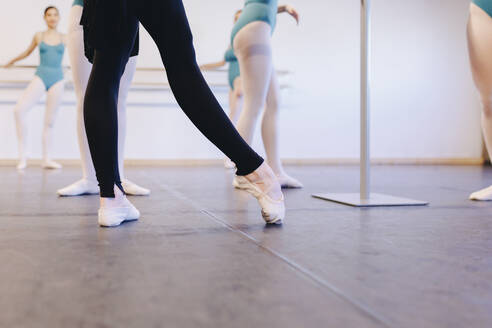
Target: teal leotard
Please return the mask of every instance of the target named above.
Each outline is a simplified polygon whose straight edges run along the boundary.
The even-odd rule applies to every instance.
[[[226,51],[225,56],[225,60],[228,64],[229,65],[228,70],[228,76],[229,84],[231,89],[234,90],[234,80],[240,76],[240,72],[239,63],[236,57],[232,48],[230,48]]]
[[[39,44],[40,60],[40,64],[37,69],[35,75],[41,78],[47,90],[56,83],[63,80],[62,60],[63,58],[65,47],[63,43],[60,43],[56,45],[48,45],[43,41]]]
[[[492,17],[492,0],[473,0],[473,4],[474,3],[486,12],[488,13],[488,15]]]
[[[72,6],[78,5],[83,7],[83,2],[85,1],[81,0],[74,0],[72,4]]]
[[[276,25],[276,20],[278,8],[278,0],[246,0],[244,5],[243,10],[238,20],[235,24],[232,31],[231,40],[231,45],[235,37],[238,32],[245,26],[252,22],[257,21],[263,21],[267,23],[271,26],[272,35]]]

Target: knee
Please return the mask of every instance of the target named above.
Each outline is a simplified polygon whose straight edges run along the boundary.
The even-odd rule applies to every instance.
[[[255,99],[245,99],[244,109],[253,115],[259,115],[260,112],[264,109],[266,105],[266,101],[257,98]]]

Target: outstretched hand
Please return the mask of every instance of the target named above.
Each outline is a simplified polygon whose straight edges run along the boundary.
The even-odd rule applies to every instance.
[[[297,24],[298,26],[299,24],[299,14],[297,10],[293,7],[291,5],[287,5],[285,8],[286,12],[289,14],[296,20]]]

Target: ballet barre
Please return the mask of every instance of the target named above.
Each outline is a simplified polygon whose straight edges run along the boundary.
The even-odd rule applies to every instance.
[[[169,83],[163,82],[133,82],[131,86],[131,90],[136,91],[152,92],[165,91],[171,91]],[[0,89],[22,89],[26,87],[31,80],[0,80]],[[229,88],[229,84],[225,83],[209,83],[209,86],[213,88]],[[285,83],[280,83],[280,90],[292,89],[292,85]],[[70,80],[66,80],[66,84],[69,89],[73,89],[73,82]]]
[[[132,90],[153,92],[151,91],[170,91],[170,85],[166,82],[147,82],[137,81],[132,83]],[[31,80],[22,80],[0,79],[0,90],[7,88],[5,85],[9,85],[8,89],[20,89],[25,87]],[[137,67],[136,72],[147,72],[164,73],[166,72],[164,68],[154,67]],[[0,71],[2,69],[6,71],[14,69],[30,69],[32,70],[38,67],[34,65],[16,65],[10,68],[0,67]],[[229,88],[229,84],[225,82],[209,82],[209,86],[213,88]],[[226,69],[221,68],[217,69],[203,70],[204,72],[211,73],[217,73],[224,74],[229,71]],[[293,72],[286,70],[276,70],[277,75],[281,77],[289,76]],[[285,83],[280,83],[280,90],[292,89],[292,85]],[[66,81],[69,88],[72,88],[72,81],[69,76]],[[69,71],[71,70],[70,66],[63,66],[64,71]]]
[[[165,73],[165,69],[161,67],[138,67],[137,66],[136,71],[147,72],[161,72]],[[37,69],[38,66],[34,65],[15,65],[9,68],[5,68],[4,66],[0,66],[0,69],[10,70],[11,69]],[[213,69],[202,69],[202,71],[207,72],[225,72],[229,71],[225,68],[215,68]],[[292,74],[292,72],[288,70],[277,69],[276,72],[280,76]],[[63,70],[68,71],[66,70],[71,70],[71,66],[62,66]]]
[[[360,63],[361,74],[360,120],[360,189],[359,193],[326,193],[312,194],[313,197],[346,205],[357,207],[405,206],[417,206],[428,205],[429,202],[398,197],[376,193],[371,193],[371,177],[370,142],[370,92],[371,72],[370,68],[371,60],[371,0],[361,0],[361,39]]]

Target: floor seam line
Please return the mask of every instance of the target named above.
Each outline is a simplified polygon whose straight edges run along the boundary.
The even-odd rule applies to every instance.
[[[257,239],[243,231],[229,224],[216,216],[211,212],[182,193],[164,184],[160,184],[159,186],[176,197],[191,204],[195,209],[203,213],[213,221],[222,225],[253,243],[258,247],[269,253],[279,259],[290,267],[307,277],[312,281],[326,289],[354,307],[362,314],[383,325],[386,327],[392,327],[388,320],[374,311],[364,304],[357,301],[343,293],[341,290],[300,265],[274,250],[261,244]]]
[[[301,273],[317,284],[328,290],[359,310],[363,314],[380,323],[387,327],[391,327],[387,320],[378,314],[371,310],[365,305],[344,294],[341,290],[326,281],[294,261],[269,247],[262,245],[256,238],[239,229],[234,227],[216,216],[211,212],[205,209],[200,210],[210,217],[216,222],[226,227],[233,232],[240,234],[244,238],[254,243],[258,247],[277,258],[295,270]]]

